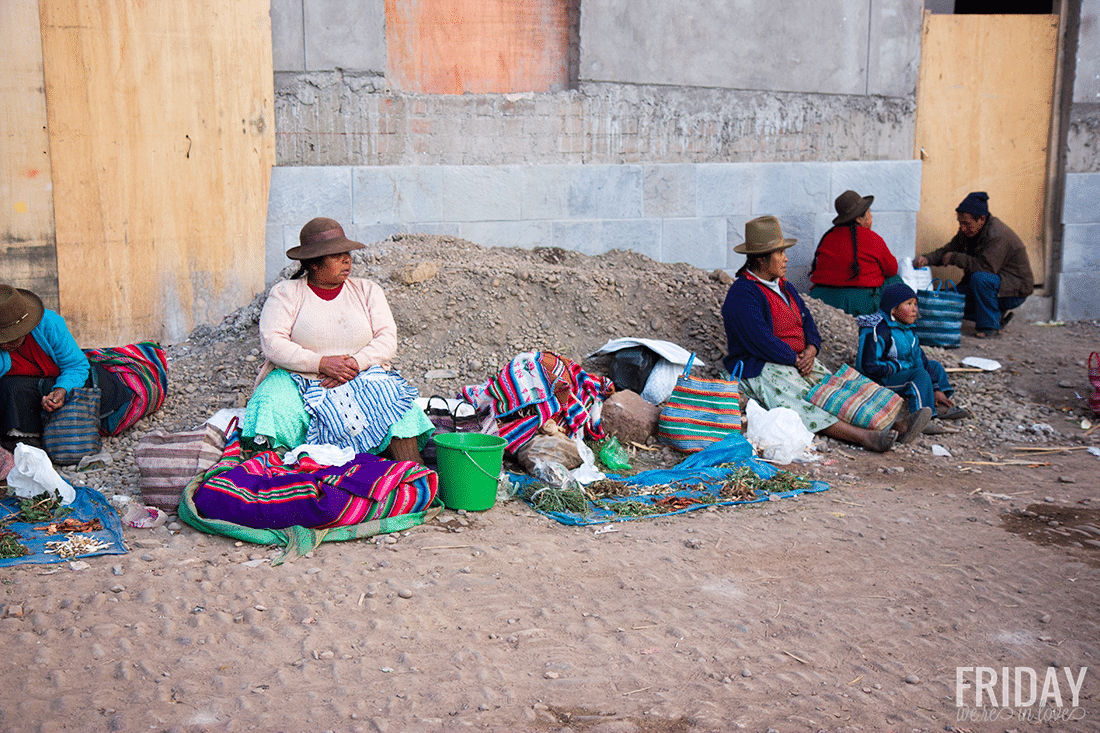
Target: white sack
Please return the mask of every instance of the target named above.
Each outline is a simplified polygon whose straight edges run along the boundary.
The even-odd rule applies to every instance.
[[[750,399],[746,410],[747,430],[746,437],[756,450],[760,457],[784,465],[802,457],[813,442],[815,436],[803,424],[797,413],[789,408],[779,407],[769,410],[764,409],[754,400]]]
[[[23,498],[30,498],[47,491],[61,496],[61,506],[72,504],[76,497],[74,488],[60,477],[46,453],[41,449],[18,442],[14,452],[14,465],[7,477],[7,482],[15,491],[16,496]]]

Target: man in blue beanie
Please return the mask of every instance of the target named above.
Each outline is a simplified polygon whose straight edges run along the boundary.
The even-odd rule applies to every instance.
[[[951,265],[961,268],[965,274],[958,288],[966,297],[964,318],[974,321],[978,338],[994,337],[1012,318],[1012,310],[1020,306],[1034,289],[1034,279],[1025,247],[1019,237],[998,218],[990,216],[988,206],[988,193],[973,192],[968,194],[956,209],[959,231],[949,243],[925,255],[914,258],[914,267]]]

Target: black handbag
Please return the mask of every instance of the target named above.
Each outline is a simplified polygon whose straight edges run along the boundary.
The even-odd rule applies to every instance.
[[[451,410],[446,399],[438,395],[433,395],[429,400],[424,412],[435,428],[435,432],[440,433],[460,432],[464,433],[481,431],[483,416],[477,414],[476,408],[465,400],[460,401],[455,410]],[[436,463],[437,448],[433,439],[429,438],[428,442],[421,453],[427,465],[432,465]],[[464,405],[470,406],[470,413],[459,416],[455,414]]]

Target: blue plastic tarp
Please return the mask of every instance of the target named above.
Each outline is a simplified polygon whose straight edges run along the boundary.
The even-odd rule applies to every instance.
[[[755,458],[753,448],[741,433],[734,433],[724,439],[690,456],[672,469],[658,469],[642,472],[630,477],[608,476],[629,486],[636,486],[638,490],[628,496],[605,499],[606,508],[589,503],[589,514],[535,510],[564,524],[573,525],[587,525],[681,514],[713,506],[727,506],[757,503],[828,490],[829,484],[822,481],[813,481],[808,488],[770,494],[747,500],[724,500],[712,501],[730,475],[740,468],[748,466],[761,479],[773,478],[781,469]],[[640,517],[620,515],[611,508],[617,501],[650,502],[670,496],[708,499],[706,503],[694,504],[688,507]],[[646,492],[646,486],[682,485],[692,487],[655,496]],[[523,474],[509,474],[510,479],[521,488],[519,494],[523,499],[523,488],[538,482],[533,477]]]
[[[99,519],[104,529],[93,532],[80,532],[76,534],[95,538],[109,545],[107,549],[79,556],[75,559],[97,555],[124,554],[128,552],[123,539],[123,529],[120,517],[99,491],[85,487],[75,487],[76,498],[70,506],[73,511],[60,519],[71,517],[81,521]],[[34,528],[47,526],[50,520],[31,523],[19,522],[6,523],[2,529],[16,532],[21,537],[20,542],[33,553],[22,557],[0,559],[0,567],[31,563],[56,563],[67,561],[55,554],[45,554],[46,542],[66,540],[63,534],[49,535]],[[19,513],[18,498],[11,496],[0,500],[0,518]]]

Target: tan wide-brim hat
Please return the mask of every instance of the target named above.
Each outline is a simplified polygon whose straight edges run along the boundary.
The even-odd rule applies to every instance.
[[[747,255],[762,255],[794,246],[798,240],[791,238],[784,238],[778,218],[772,216],[761,216],[746,222],[745,229],[745,243],[734,247],[735,252]]]
[[[317,217],[308,222],[302,229],[300,233],[300,245],[287,251],[286,255],[289,259],[298,260],[306,260],[333,254],[339,254],[365,248],[364,244],[348,239],[339,223],[329,218]]]
[[[854,221],[865,213],[870,208],[875,196],[863,196],[852,190],[848,190],[837,197],[834,204],[838,215],[833,220],[833,225],[841,225]]]
[[[0,284],[0,343],[7,343],[18,339],[30,333],[41,321],[45,310],[42,300],[34,293],[28,290],[15,288],[6,284]]]

